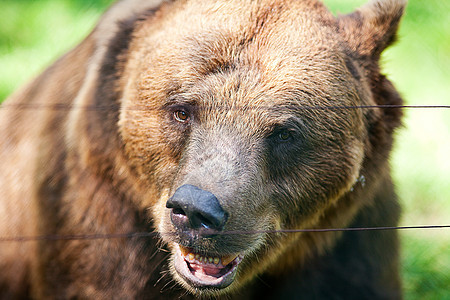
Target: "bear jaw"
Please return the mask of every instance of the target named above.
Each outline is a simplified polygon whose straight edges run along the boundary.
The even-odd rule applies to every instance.
[[[240,263],[245,255],[241,254],[237,254],[211,257],[197,253],[192,249],[184,247],[178,244],[175,244],[173,254],[173,266],[178,276],[182,278],[183,281],[191,287],[201,290],[211,290],[224,289],[233,283]]]

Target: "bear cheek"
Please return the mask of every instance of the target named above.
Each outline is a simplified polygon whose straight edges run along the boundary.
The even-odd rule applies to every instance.
[[[279,217],[283,228],[301,228],[314,227],[322,211],[335,204],[337,200],[350,190],[359,177],[364,154],[364,143],[356,138],[346,141],[346,146],[338,147],[328,146],[326,142],[322,145],[317,144],[313,147],[307,148],[288,166],[281,168],[270,170],[267,193],[276,191],[271,198],[275,206],[274,211],[283,212]]]

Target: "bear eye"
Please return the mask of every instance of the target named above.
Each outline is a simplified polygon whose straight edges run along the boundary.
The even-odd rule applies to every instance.
[[[188,112],[187,112],[184,110],[178,110],[173,113],[173,115],[175,120],[181,123],[186,123],[188,122],[190,117]]]
[[[279,141],[284,142],[286,142],[292,139],[292,133],[287,129],[283,129],[278,133],[278,137]]]

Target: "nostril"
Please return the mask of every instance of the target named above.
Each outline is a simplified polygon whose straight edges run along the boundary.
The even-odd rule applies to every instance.
[[[183,210],[179,208],[173,208],[170,214],[170,217],[172,222],[176,227],[180,228],[184,228],[189,222],[189,220],[187,216]]]
[[[173,209],[172,213],[177,215],[181,215],[186,216],[186,213],[180,208],[173,208]]]
[[[212,222],[206,217],[200,214],[194,214],[191,219],[191,223],[197,228],[201,227],[208,228],[214,228],[214,222]]]

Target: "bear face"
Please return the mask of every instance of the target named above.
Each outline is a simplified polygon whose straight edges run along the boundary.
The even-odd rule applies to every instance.
[[[382,51],[392,42],[406,2],[400,0],[372,1],[349,15],[334,17],[318,0],[208,1],[197,0],[157,1],[122,0],[107,12],[91,35],[24,89],[6,102],[13,105],[1,115],[0,134],[8,137],[0,146],[0,236],[46,236],[50,234],[74,237],[84,233],[117,234],[121,237],[96,240],[67,238],[49,244],[43,239],[35,243],[13,244],[0,248],[0,286],[0,294],[38,298],[172,298],[212,296],[230,298],[297,298],[300,294],[307,298],[364,298],[397,299],[401,296],[398,272],[397,240],[394,231],[367,235],[337,231],[289,233],[292,229],[394,226],[398,219],[398,207],[389,174],[388,158],[394,130],[400,123],[402,101],[390,82],[380,72],[378,62]],[[21,111],[21,105],[44,105],[49,108],[67,106],[68,110]],[[125,232],[158,232],[157,237],[122,237]],[[167,270],[176,281],[174,288],[163,290],[172,283]]]
[[[208,3],[192,1],[189,5],[178,3],[171,13],[158,15],[141,23],[136,32],[120,83],[123,90],[120,127],[128,162],[144,182],[152,182],[157,191],[153,199],[143,199],[142,208],[152,207],[152,216],[161,235],[172,251],[171,266],[173,275],[188,289],[198,292],[207,292],[241,285],[286,256],[291,245],[298,244],[300,238],[281,234],[268,234],[264,231],[320,226],[323,216],[352,188],[359,177],[368,143],[367,116],[358,106],[376,104],[362,61],[356,59],[335,18],[318,3],[303,2],[237,3],[232,1]],[[345,216],[333,216],[347,222],[355,211],[356,203]],[[237,6],[242,13],[234,12]]]

